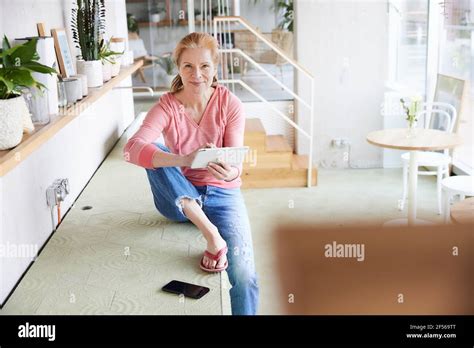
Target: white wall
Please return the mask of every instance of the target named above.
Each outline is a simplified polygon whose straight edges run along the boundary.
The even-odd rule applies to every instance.
[[[75,46],[72,40],[72,35],[70,30],[71,10],[75,3],[75,0],[0,0],[0,34],[2,38],[5,33],[11,42],[15,38],[19,38],[29,36],[37,36],[36,23],[42,22],[45,24],[46,34],[50,36],[50,30],[57,28],[66,28],[69,36],[69,43],[73,56],[77,55],[79,51]],[[128,39],[128,35],[126,17],[125,0],[106,0],[106,34],[109,39],[111,36],[118,37],[122,37]]]
[[[315,98],[316,112],[314,122],[315,133],[313,150],[315,163],[323,167],[328,166],[347,167],[342,150],[333,149],[330,145],[331,139],[335,137],[347,137],[352,145],[352,165],[359,167],[381,167],[382,150],[367,143],[366,136],[370,131],[382,128],[383,122],[380,112],[383,96],[387,65],[387,23],[386,2],[375,0],[297,0],[295,3],[297,60],[315,76]],[[310,101],[309,84],[299,75],[298,89],[306,99]],[[304,129],[309,129],[309,116],[303,108],[298,108],[297,112],[300,123]],[[298,152],[307,154],[308,142],[299,137]]]
[[[45,23],[47,31],[53,28],[64,28],[63,5],[64,0],[0,0],[0,22],[4,23],[0,27],[0,33],[2,37],[5,33],[10,40],[17,38],[37,35],[36,23],[41,22]]]
[[[54,137],[44,144],[13,170],[0,178],[0,245],[12,244],[16,245],[33,244],[40,248],[51,233],[52,227],[49,210],[46,205],[45,196],[46,187],[56,178],[69,177],[71,186],[71,193],[63,204],[62,214],[63,216],[124,130],[134,120],[133,98],[131,89],[116,89],[109,92],[69,124]],[[72,0],[0,0],[0,36],[7,35],[11,42],[15,38],[37,35],[36,23],[44,22],[48,33],[53,28],[69,28]],[[33,258],[0,257],[0,306],[15,285]],[[108,36],[127,37],[125,0],[106,0],[106,26]],[[121,82],[121,86],[131,86],[131,77]],[[69,47],[73,48],[72,40]]]

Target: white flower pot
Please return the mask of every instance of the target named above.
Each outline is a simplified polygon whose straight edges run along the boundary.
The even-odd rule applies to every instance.
[[[21,141],[23,137],[23,129],[25,124],[25,120],[29,119],[30,124],[31,122],[31,117],[23,95],[13,98],[4,100],[0,100],[0,150],[6,150],[17,146]]]
[[[160,14],[158,13],[154,13],[153,15],[152,13],[150,17],[151,21],[151,22],[158,23],[160,20]]]
[[[87,83],[89,88],[98,87],[103,85],[103,81],[102,62],[99,60],[91,61],[77,60],[77,74],[83,74],[87,76]]]
[[[111,76],[114,77],[118,75],[120,73],[121,61],[120,57],[116,57],[118,58],[115,58],[115,62],[116,63],[112,64]]]
[[[112,65],[110,62],[104,61],[102,64],[103,81],[105,82],[110,80],[112,76]]]

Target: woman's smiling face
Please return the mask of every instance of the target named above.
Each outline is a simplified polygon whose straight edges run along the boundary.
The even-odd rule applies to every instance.
[[[183,51],[181,55],[178,69],[184,88],[193,92],[194,93],[205,93],[212,84],[213,78],[217,72],[216,67],[212,60],[211,51],[205,48],[188,48]]]

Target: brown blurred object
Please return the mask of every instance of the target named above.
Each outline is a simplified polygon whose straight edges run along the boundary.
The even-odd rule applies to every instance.
[[[473,278],[474,264],[474,225],[452,225],[401,227],[354,227],[334,228],[311,225],[292,225],[282,226],[277,229],[277,246],[279,267],[281,274],[281,294],[287,314],[316,315],[391,314],[444,315],[457,315],[474,314]],[[326,245],[331,245],[334,241],[338,244],[364,244],[364,261],[359,261],[355,258],[325,257]],[[400,293],[403,297],[403,302],[399,303]],[[453,255],[457,246],[458,256]]]
[[[451,207],[450,214],[452,221],[459,224],[474,224],[474,196],[463,200],[456,203]]]

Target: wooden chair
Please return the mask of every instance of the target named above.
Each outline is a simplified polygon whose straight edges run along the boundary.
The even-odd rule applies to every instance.
[[[137,33],[133,33],[129,32],[128,34],[129,44],[130,49],[134,51],[134,60],[135,62],[139,61],[143,61],[143,65],[133,74],[133,77],[139,76],[143,83],[147,83],[145,75],[145,69],[154,68],[154,62],[159,58],[154,56],[149,55],[146,49],[142,40]]]

